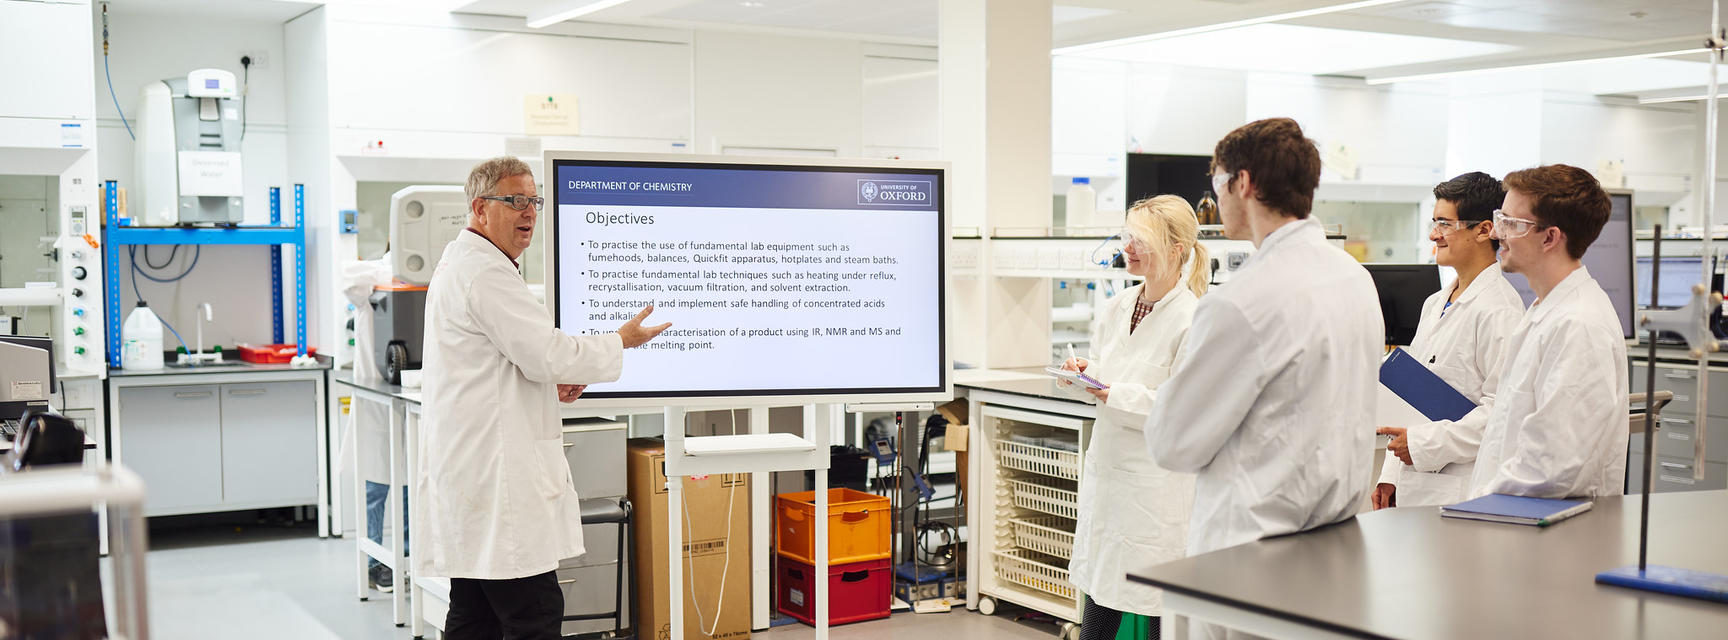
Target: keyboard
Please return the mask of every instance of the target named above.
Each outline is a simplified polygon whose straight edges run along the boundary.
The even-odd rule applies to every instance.
[[[6,441],[15,441],[19,430],[22,426],[21,422],[16,419],[4,419],[0,424],[0,436],[3,436]]]

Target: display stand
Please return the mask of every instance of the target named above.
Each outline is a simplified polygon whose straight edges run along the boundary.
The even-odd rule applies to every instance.
[[[829,446],[833,427],[842,424],[843,404],[812,404],[804,406],[804,436],[756,433],[744,435],[685,437],[684,430],[686,408],[682,406],[665,406],[665,474],[667,478],[670,621],[671,640],[684,640],[683,514],[682,487],[684,477],[701,475],[813,470],[816,505],[814,576],[825,576],[828,572],[828,472],[830,461]],[[816,640],[828,638],[828,582],[814,579]]]

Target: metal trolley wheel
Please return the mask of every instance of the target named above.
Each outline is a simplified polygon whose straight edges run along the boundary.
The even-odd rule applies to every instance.
[[[995,599],[991,597],[985,596],[980,599],[978,609],[979,613],[986,616],[994,615],[997,609],[997,603]]]
[[[1078,640],[1080,637],[1080,629],[1081,625],[1070,622],[1063,622],[1060,627],[1059,636],[1062,640]]]

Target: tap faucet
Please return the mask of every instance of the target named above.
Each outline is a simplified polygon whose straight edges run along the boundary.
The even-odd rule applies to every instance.
[[[199,303],[198,308],[202,310],[201,319],[198,323],[196,344],[197,350],[193,357],[195,362],[203,358],[203,346],[202,333],[204,326],[207,322],[213,321],[213,307],[209,302]]]

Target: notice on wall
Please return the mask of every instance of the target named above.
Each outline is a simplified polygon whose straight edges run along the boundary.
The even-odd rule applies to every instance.
[[[648,303],[657,308],[649,323],[673,322],[673,328],[643,347],[626,353],[624,375],[617,383],[590,386],[591,394],[702,395],[809,392],[941,390],[944,373],[941,252],[944,242],[939,173],[869,173],[851,171],[709,167],[569,166],[557,166],[556,310],[561,329],[576,335],[611,332]]]
[[[524,134],[531,136],[579,136],[578,117],[578,100],[575,94],[529,94],[524,97]]]

